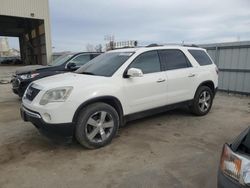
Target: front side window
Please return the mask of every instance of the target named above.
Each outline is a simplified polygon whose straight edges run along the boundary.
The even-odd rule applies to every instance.
[[[91,54],[91,59],[92,59],[100,55],[101,54]]]
[[[188,50],[195,59],[201,66],[208,65],[212,64],[212,61],[211,60],[205,51],[201,50]]]
[[[168,70],[172,70],[185,68],[190,67],[190,65],[184,53],[179,50],[162,50],[159,52],[162,59],[165,63],[166,69]]]
[[[90,59],[90,55],[85,54],[83,55],[79,55],[71,60],[71,62],[76,64],[77,67],[79,67],[85,64],[89,61],[90,61],[91,57]]]
[[[161,70],[161,68],[159,59],[157,51],[149,51],[151,52],[146,52],[138,56],[132,63],[129,67],[130,68],[136,68],[141,69],[144,74],[158,72],[162,71]]]
[[[98,56],[90,61],[88,62],[77,70],[76,73],[85,74],[96,75],[100,76],[104,76],[108,77],[113,75],[129,58],[134,53],[132,52],[109,52]]]
[[[55,59],[52,63],[52,66],[59,66],[63,64],[69,60],[71,57],[72,59],[73,54],[68,54],[60,56],[59,57]]]

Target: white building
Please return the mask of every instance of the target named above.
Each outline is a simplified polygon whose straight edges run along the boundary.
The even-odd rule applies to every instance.
[[[52,52],[51,41],[50,23],[49,14],[49,5],[48,0],[0,0],[0,36],[19,37],[21,58],[27,64],[46,64],[51,61]]]
[[[0,57],[3,56],[4,56],[8,53],[10,49],[9,48],[8,40],[7,37],[0,37]]]

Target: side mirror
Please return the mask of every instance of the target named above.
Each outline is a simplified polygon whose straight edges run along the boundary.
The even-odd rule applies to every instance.
[[[130,77],[142,77],[143,75],[143,73],[141,69],[135,68],[129,68],[127,72],[127,76]]]
[[[76,68],[76,64],[73,62],[71,62],[67,64],[67,69],[72,69]]]

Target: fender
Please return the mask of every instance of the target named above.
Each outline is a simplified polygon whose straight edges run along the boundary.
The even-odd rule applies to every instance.
[[[210,89],[211,87],[211,89],[213,93],[214,96],[216,93],[216,89],[213,81],[211,80],[207,80],[199,84],[199,86],[197,88],[195,93],[196,93],[199,87],[202,86],[208,86]]]
[[[123,109],[120,100],[113,96],[112,96],[106,95],[108,96],[102,96],[94,98],[92,98],[84,102],[79,106],[74,114],[72,123],[76,123],[77,121],[77,119],[80,112],[83,108],[90,104],[92,104],[96,102],[103,102],[108,104],[115,108],[120,118],[120,125],[123,125]]]

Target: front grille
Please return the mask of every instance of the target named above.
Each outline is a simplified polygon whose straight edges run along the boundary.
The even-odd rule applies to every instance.
[[[28,100],[33,101],[33,100],[37,95],[40,91],[40,90],[33,87],[32,86],[32,85],[27,89],[26,94],[25,96]]]

